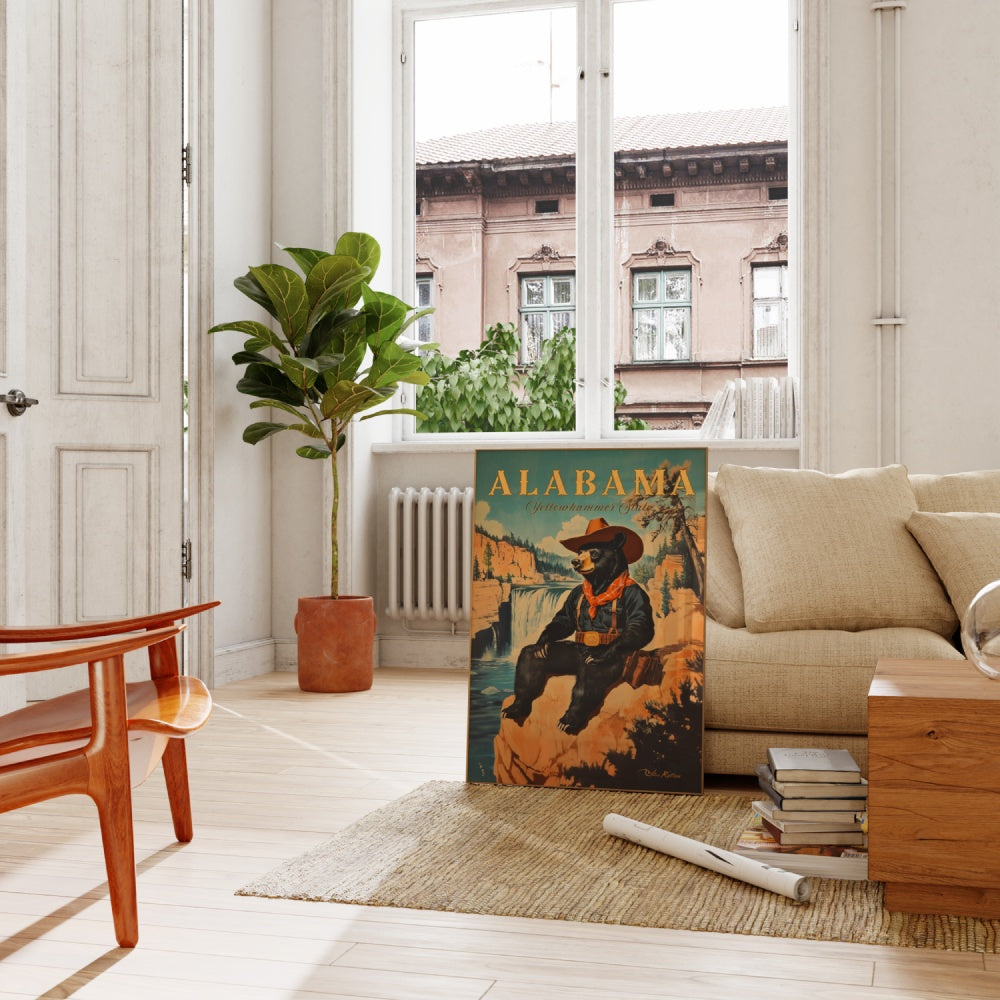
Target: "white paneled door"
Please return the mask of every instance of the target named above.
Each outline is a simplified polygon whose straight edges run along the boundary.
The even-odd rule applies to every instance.
[[[15,418],[0,408],[0,475],[4,475],[10,558],[4,561],[7,612],[30,622],[76,622],[137,615],[181,603],[183,405],[182,0],[0,0],[6,10],[7,100],[6,216],[9,242],[1,393],[17,387],[39,402]],[[29,682],[29,698],[55,693],[49,677]]]

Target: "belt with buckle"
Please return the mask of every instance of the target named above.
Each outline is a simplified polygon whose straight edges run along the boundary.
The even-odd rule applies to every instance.
[[[617,638],[617,632],[577,631],[575,634],[575,642],[591,647],[609,644]]]

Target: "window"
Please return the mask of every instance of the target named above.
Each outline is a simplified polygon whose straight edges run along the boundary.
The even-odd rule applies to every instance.
[[[757,359],[786,358],[788,353],[787,336],[787,264],[755,265],[752,270],[753,305],[752,358]]]
[[[520,280],[521,290],[521,361],[528,365],[538,359],[543,343],[562,329],[575,327],[575,277],[571,275],[543,275],[539,276],[522,276]]]
[[[713,398],[732,380],[747,377],[749,359],[766,360],[767,375],[781,376],[789,367],[789,314],[784,273],[779,304],[753,291],[752,267],[789,260],[787,245],[763,256],[762,240],[788,228],[789,14],[789,0],[499,0],[392,0],[400,19],[398,148],[407,159],[398,170],[402,259],[434,259],[436,284],[449,290],[446,301],[435,301],[433,336],[447,359],[486,348],[495,330],[520,379],[561,326],[575,330],[576,371],[560,370],[559,381],[575,399],[575,425],[563,429],[587,440],[612,437],[625,416],[647,421],[651,430],[697,432]],[[676,40],[667,63],[661,56],[664,36]],[[764,331],[777,311],[777,334]],[[421,203],[420,214],[408,210],[413,198]]]
[[[633,361],[638,362],[691,360],[691,270],[686,268],[633,272]]]
[[[433,278],[429,275],[417,275],[416,280],[416,308],[421,309],[434,305],[433,298]],[[416,320],[416,339],[422,343],[430,343],[433,339],[433,312]]]

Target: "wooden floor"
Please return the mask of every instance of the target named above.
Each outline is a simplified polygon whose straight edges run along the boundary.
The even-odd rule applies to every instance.
[[[474,916],[237,897],[233,890],[376,807],[432,778],[463,778],[467,681],[460,671],[381,670],[371,692],[346,695],[303,694],[291,673],[274,674],[217,689],[214,719],[189,744],[196,834],[190,845],[174,844],[160,772],[136,792],[140,941],[133,951],[115,948],[95,815],[91,801],[76,796],[0,817],[0,999],[80,997],[101,1000],[275,1000],[279,998],[485,1000],[728,1000],[884,1000],[1000,997],[1000,957],[689,932]]]

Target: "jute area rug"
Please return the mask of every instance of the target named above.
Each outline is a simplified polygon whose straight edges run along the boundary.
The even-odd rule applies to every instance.
[[[1000,921],[958,917],[891,914],[884,909],[882,883],[813,879],[811,900],[803,904],[603,833],[602,820],[610,811],[730,850],[752,815],[748,799],[735,795],[689,796],[503,786],[434,781],[364,817],[324,843],[238,890],[243,895],[498,915],[991,953],[1000,950]]]

